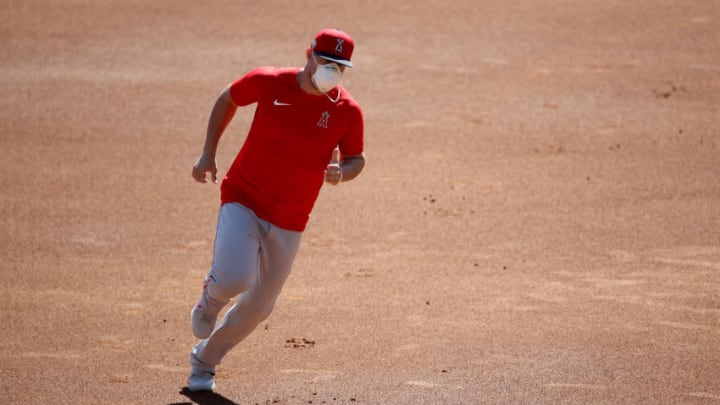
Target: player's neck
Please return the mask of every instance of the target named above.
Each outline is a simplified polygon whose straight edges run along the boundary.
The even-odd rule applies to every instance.
[[[299,70],[297,77],[297,81],[300,88],[304,91],[309,94],[318,96],[326,94],[317,89],[313,84],[307,67],[304,67]]]

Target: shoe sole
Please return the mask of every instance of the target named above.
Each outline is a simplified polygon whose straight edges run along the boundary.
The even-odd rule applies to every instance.
[[[192,392],[210,392],[214,391],[216,387],[216,383],[212,383],[209,387],[205,386],[197,386],[195,387],[188,385],[188,390]]]

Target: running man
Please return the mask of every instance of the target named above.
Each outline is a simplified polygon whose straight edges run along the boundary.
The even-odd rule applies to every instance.
[[[221,184],[221,199],[211,268],[205,279],[201,296],[191,313],[192,332],[200,340],[191,351],[188,387],[190,391],[210,391],[215,389],[215,368],[227,353],[269,316],[289,274],[311,212],[323,183],[334,185],[354,179],[365,167],[362,109],[339,83],[346,68],[352,68],[353,38],[337,29],[325,29],[316,34],[306,53],[306,65],[300,68],[262,67],[251,71],[225,88],[218,97],[211,112],[203,152],[191,171],[193,178],[199,183],[217,182],[216,152],[220,138],[239,107],[256,104],[255,115],[244,143]],[[216,320],[220,311],[236,295],[237,299],[216,328]]]

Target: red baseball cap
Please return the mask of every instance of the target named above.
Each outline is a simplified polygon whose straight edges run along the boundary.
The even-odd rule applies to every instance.
[[[354,47],[354,40],[346,33],[337,29],[325,29],[316,34],[312,42],[311,47],[312,51],[317,55],[323,58],[350,67],[354,67],[350,60]]]

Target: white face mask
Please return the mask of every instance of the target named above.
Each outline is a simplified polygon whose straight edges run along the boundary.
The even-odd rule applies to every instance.
[[[316,72],[312,75],[312,80],[317,89],[323,92],[327,92],[333,89],[339,84],[342,74],[339,66],[335,63],[329,63],[322,65],[317,63],[317,59],[314,60],[317,66]],[[315,58],[314,54],[312,58]]]

